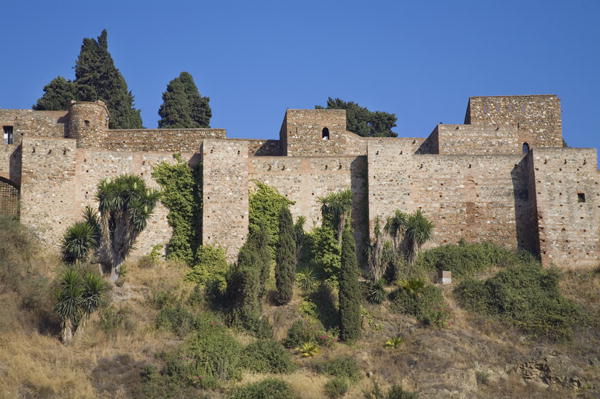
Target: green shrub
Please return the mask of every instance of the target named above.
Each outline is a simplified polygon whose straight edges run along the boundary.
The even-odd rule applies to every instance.
[[[275,189],[259,181],[254,181],[256,188],[249,196],[249,225],[250,231],[256,231],[262,229],[266,230],[268,243],[272,257],[274,254],[274,249],[278,241],[279,229],[279,216],[282,208],[294,204],[294,203],[281,194]]]
[[[318,336],[323,330],[318,326],[317,322],[301,319],[294,322],[289,329],[286,337],[283,342],[283,345],[288,348],[294,348],[308,342],[316,342]]]
[[[99,324],[101,329],[107,334],[113,334],[120,329],[124,328],[129,330],[133,327],[130,318],[129,313],[126,309],[122,309],[116,310],[114,307],[110,306],[103,309],[99,312]]]
[[[335,377],[339,377],[346,378],[352,381],[358,380],[360,376],[360,369],[356,361],[353,357],[348,356],[344,356],[329,360],[317,365],[317,369],[319,372],[327,374]]]
[[[369,281],[362,284],[364,298],[370,303],[375,304],[381,304],[385,299],[387,294],[385,290],[385,279],[381,279],[374,282]]]
[[[313,243],[312,248],[316,269],[319,275],[323,279],[333,281],[337,281],[341,267],[341,246],[336,237],[335,231],[327,225],[323,225],[314,229],[309,235]]]
[[[375,383],[374,381],[372,390],[369,392],[365,392],[364,398],[367,399],[418,399],[418,394],[416,393],[410,392],[403,390],[402,385],[393,384],[389,389],[386,394],[376,381]]]
[[[245,347],[242,354],[242,365],[249,370],[260,373],[288,373],[294,370],[295,366],[289,353],[277,342],[270,340],[259,340]]]
[[[196,254],[196,263],[186,277],[186,280],[193,282],[201,286],[215,288],[222,292],[226,291],[226,277],[229,266],[226,259],[226,255],[224,249],[220,247],[216,247],[208,245],[198,247]]]
[[[178,381],[183,385],[189,385],[204,388],[216,388],[221,382],[234,379],[238,379],[241,375],[241,346],[222,326],[216,325],[202,331],[189,339],[175,351],[165,355],[165,367],[161,373],[169,377],[171,381]]]
[[[229,397],[229,399],[294,399],[298,397],[287,383],[278,379],[269,378],[256,383],[248,384],[238,388],[234,389],[232,393]]]
[[[412,315],[425,324],[431,324],[442,327],[447,317],[446,306],[440,289],[436,286],[425,284],[422,280],[414,279],[403,282],[399,288],[390,294],[390,299],[392,302],[392,309],[398,312]]]
[[[157,315],[155,321],[155,327],[159,329],[163,328],[171,331],[181,337],[186,335],[195,329],[195,319],[193,314],[182,306],[183,305],[177,304],[179,305],[163,307]]]
[[[544,337],[554,340],[570,339],[574,328],[582,319],[582,312],[576,304],[561,296],[558,284],[560,277],[558,271],[545,269],[535,264],[526,264],[507,269],[500,272],[495,276],[483,282],[471,280],[465,280],[456,288],[454,292],[460,305],[469,310],[497,317],[510,322],[525,332],[536,337]]]
[[[458,244],[445,245],[424,251],[420,254],[416,262],[417,267],[425,271],[447,270],[452,272],[453,277],[461,278],[470,277],[493,266],[501,267],[532,262],[535,259],[529,253],[522,251],[518,252],[512,251],[498,245],[489,242],[477,243],[467,243],[462,241]]]
[[[324,386],[324,391],[326,396],[331,399],[335,399],[343,397],[347,392],[349,388],[349,383],[347,379],[342,377],[336,377],[328,381]]]

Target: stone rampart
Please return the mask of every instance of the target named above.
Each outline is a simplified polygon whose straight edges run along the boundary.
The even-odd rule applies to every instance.
[[[199,152],[203,140],[207,138],[213,138],[222,139],[226,137],[226,133],[225,129],[112,129],[107,131],[107,135],[105,140],[96,144],[95,146],[101,148],[112,151],[139,152],[152,151],[178,153],[190,153]]]
[[[556,95],[529,95],[525,96],[502,96],[470,97],[465,120],[465,124],[498,126],[509,125],[517,128],[520,142],[527,143],[531,148],[544,147],[562,147],[562,128],[560,102]]]
[[[13,126],[13,143],[20,143],[22,137],[26,135],[28,136],[51,137],[62,138],[66,136],[66,129],[65,125],[67,121],[66,116],[68,111],[35,111],[26,109],[16,110],[0,109],[0,129],[5,126]]]
[[[533,154],[539,230],[540,254],[544,264],[555,264],[562,267],[595,266],[600,258],[600,176],[597,170],[597,157],[595,149],[566,149],[534,149]]]
[[[248,143],[244,141],[206,139],[201,148],[202,177],[203,181],[202,238],[202,245],[217,245],[224,248],[230,261],[234,261],[240,247],[245,241],[248,231]]]
[[[527,175],[520,164],[522,159],[521,155],[420,155],[400,154],[399,147],[370,142],[368,155],[369,197],[369,214],[371,229],[378,215],[383,222],[397,209],[407,212],[413,212],[419,209],[434,222],[435,228],[431,246],[457,242],[462,238],[471,241],[491,241],[513,248],[527,246],[527,242],[519,242],[519,238],[532,228],[517,221],[517,208],[526,206],[531,199],[527,194]]]
[[[475,155],[488,154],[518,154],[522,153],[522,146],[516,126],[508,125],[500,125],[496,127],[481,125],[454,125],[442,124],[437,126],[437,150],[439,154],[471,154]]]
[[[250,157],[249,162],[249,179],[260,181],[276,189],[283,195],[295,203],[290,207],[294,220],[301,215],[306,218],[305,228],[309,231],[313,228],[321,225],[321,206],[319,199],[333,193],[349,189],[353,191],[353,205],[352,216],[359,257],[364,255],[365,245],[368,239],[367,176],[367,157],[361,156],[317,157]]]

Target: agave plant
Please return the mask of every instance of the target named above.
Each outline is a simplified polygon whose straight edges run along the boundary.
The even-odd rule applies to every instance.
[[[395,349],[399,348],[403,343],[405,339],[401,336],[396,336],[387,340],[384,345],[386,348]]]
[[[318,353],[319,351],[319,347],[316,343],[312,342],[307,342],[296,348],[296,352],[302,356],[303,357],[312,357]]]
[[[425,282],[420,279],[409,279],[398,282],[399,287],[412,296],[414,297],[418,297],[422,294],[425,287]]]

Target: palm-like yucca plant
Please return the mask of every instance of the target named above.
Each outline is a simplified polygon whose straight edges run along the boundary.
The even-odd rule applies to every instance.
[[[425,282],[420,279],[412,278],[414,279],[403,280],[398,283],[399,287],[405,291],[409,294],[414,297],[419,297],[422,293],[425,287]]]
[[[419,209],[417,212],[409,216],[406,222],[406,228],[405,235],[407,255],[407,260],[412,263],[418,251],[424,243],[430,239],[433,231],[433,224],[424,216]]]
[[[321,209],[323,217],[323,222],[327,224],[336,231],[338,242],[341,242],[342,234],[347,220],[350,218],[352,209],[352,190],[343,190],[343,191],[332,193],[324,197],[318,199],[321,204]]]
[[[83,278],[80,305],[82,315],[81,324],[78,329],[82,329],[85,322],[90,316],[94,312],[102,305],[103,295],[107,288],[106,284],[100,276],[92,273],[86,273]]]
[[[405,233],[407,229],[407,224],[410,217],[406,214],[399,210],[396,210],[393,216],[389,217],[384,228],[385,232],[392,238],[393,245],[396,252],[400,252],[401,240]]]
[[[140,177],[131,175],[122,175],[112,180],[108,179],[101,181],[98,187],[97,197],[100,215],[99,220],[101,235],[99,251],[100,262],[103,266],[105,273],[110,273],[110,280],[117,281],[120,267],[129,253],[138,235],[143,231],[159,197],[159,191],[148,188]]]
[[[83,290],[82,280],[80,274],[76,269],[70,268],[63,273],[60,279],[58,295],[54,310],[61,319],[62,329],[62,340],[66,345],[73,339],[73,332],[80,320],[82,315],[81,303]]]
[[[97,243],[93,228],[87,222],[78,222],[69,227],[64,235],[62,247],[63,260],[70,264],[83,261],[87,258],[90,252],[97,244]]]

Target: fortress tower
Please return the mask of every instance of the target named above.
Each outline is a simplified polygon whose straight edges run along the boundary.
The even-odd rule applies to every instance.
[[[108,127],[109,115],[108,109],[103,101],[99,100],[94,102],[73,101],[70,106],[69,110],[68,133],[68,137],[72,138],[77,140],[77,147],[81,148],[90,147],[97,147],[98,144],[106,140]]]

